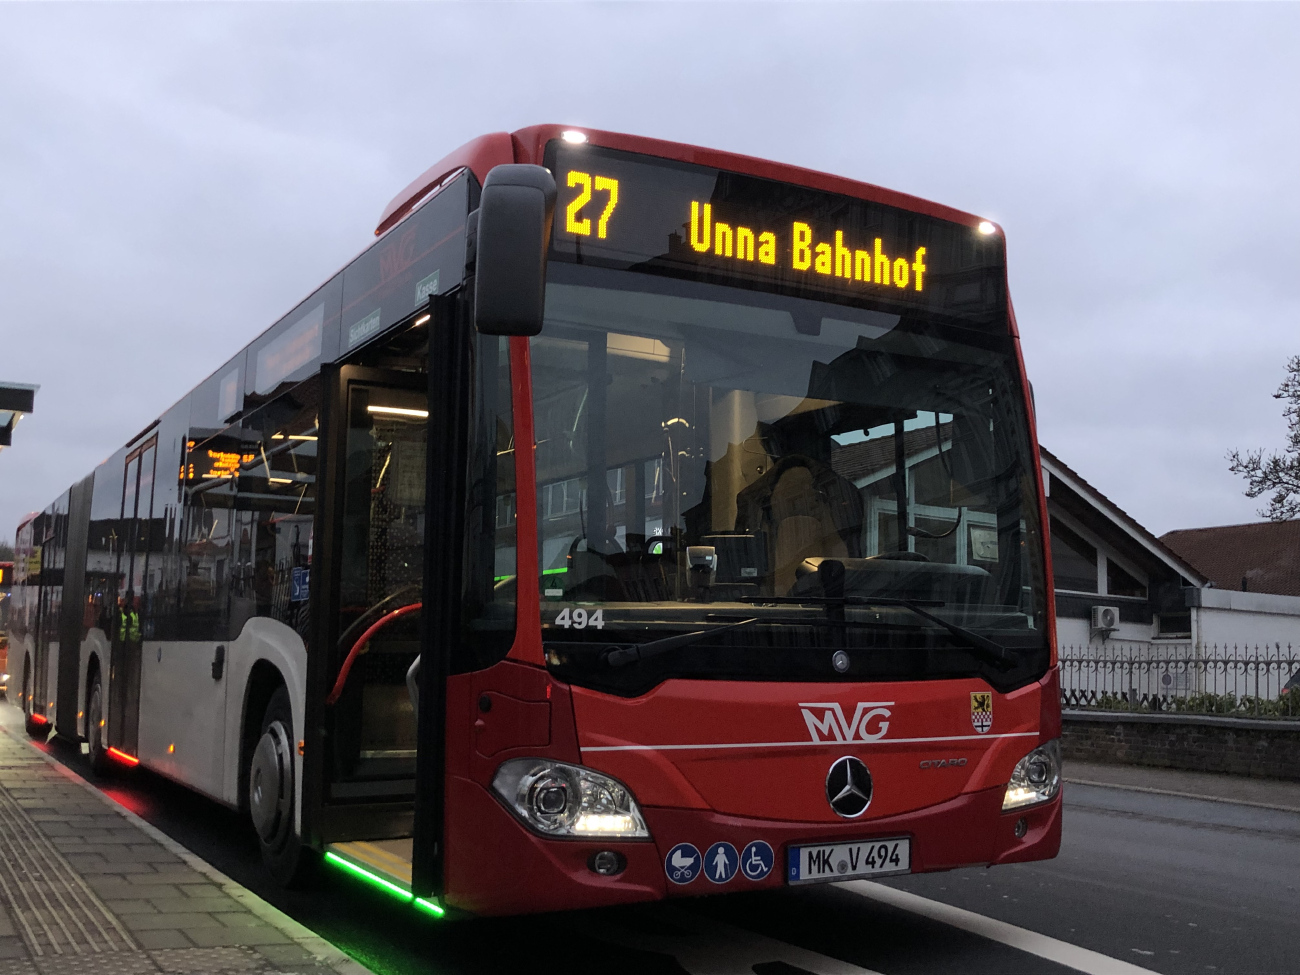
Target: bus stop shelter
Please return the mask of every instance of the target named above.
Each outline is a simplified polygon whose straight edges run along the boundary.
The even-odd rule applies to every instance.
[[[20,417],[33,411],[35,394],[39,386],[30,384],[12,383],[0,383],[0,450],[12,444],[13,431]]]

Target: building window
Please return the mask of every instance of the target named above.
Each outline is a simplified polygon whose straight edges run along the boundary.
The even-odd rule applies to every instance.
[[[1055,587],[1059,589],[1091,593],[1098,593],[1097,550],[1055,518],[1050,519],[1050,541]]]
[[[1190,612],[1176,612],[1157,614],[1157,636],[1166,638],[1173,637],[1191,637],[1191,616]]]
[[[1112,560],[1107,559],[1107,590],[1109,595],[1146,598],[1148,594],[1146,586]]]
[[[607,485],[610,496],[610,504],[619,505],[626,503],[626,468],[620,467],[607,471]]]

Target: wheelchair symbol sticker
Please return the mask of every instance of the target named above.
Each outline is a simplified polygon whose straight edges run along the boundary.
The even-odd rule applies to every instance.
[[[759,881],[767,877],[774,867],[774,853],[772,848],[767,842],[756,840],[747,844],[741,854],[740,863],[741,871],[748,880]]]
[[[674,883],[681,885],[689,884],[699,875],[702,865],[702,860],[699,850],[693,845],[689,843],[679,843],[670,850],[665,860],[665,871],[669,879]]]

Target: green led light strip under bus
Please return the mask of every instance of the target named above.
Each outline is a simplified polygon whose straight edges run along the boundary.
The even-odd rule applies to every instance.
[[[443,917],[446,913],[444,908],[434,902],[414,896],[406,890],[388,880],[366,870],[350,861],[331,852],[327,851],[324,855],[325,859],[379,888],[424,911],[437,917]]]

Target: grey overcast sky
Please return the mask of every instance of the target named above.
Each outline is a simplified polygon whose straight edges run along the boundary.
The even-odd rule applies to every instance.
[[[382,208],[401,187],[448,151],[478,134],[545,121],[588,125],[744,152],[877,183],[995,218],[1008,232],[1011,283],[1045,445],[1153,531],[1258,520],[1223,458],[1229,447],[1280,447],[1286,430],[1273,393],[1300,344],[1300,4],[821,4],[688,4],[0,4],[0,380],[41,383],[36,412],[18,427],[15,446],[0,453],[0,539],[10,538],[20,516],[51,501],[366,245]]]

